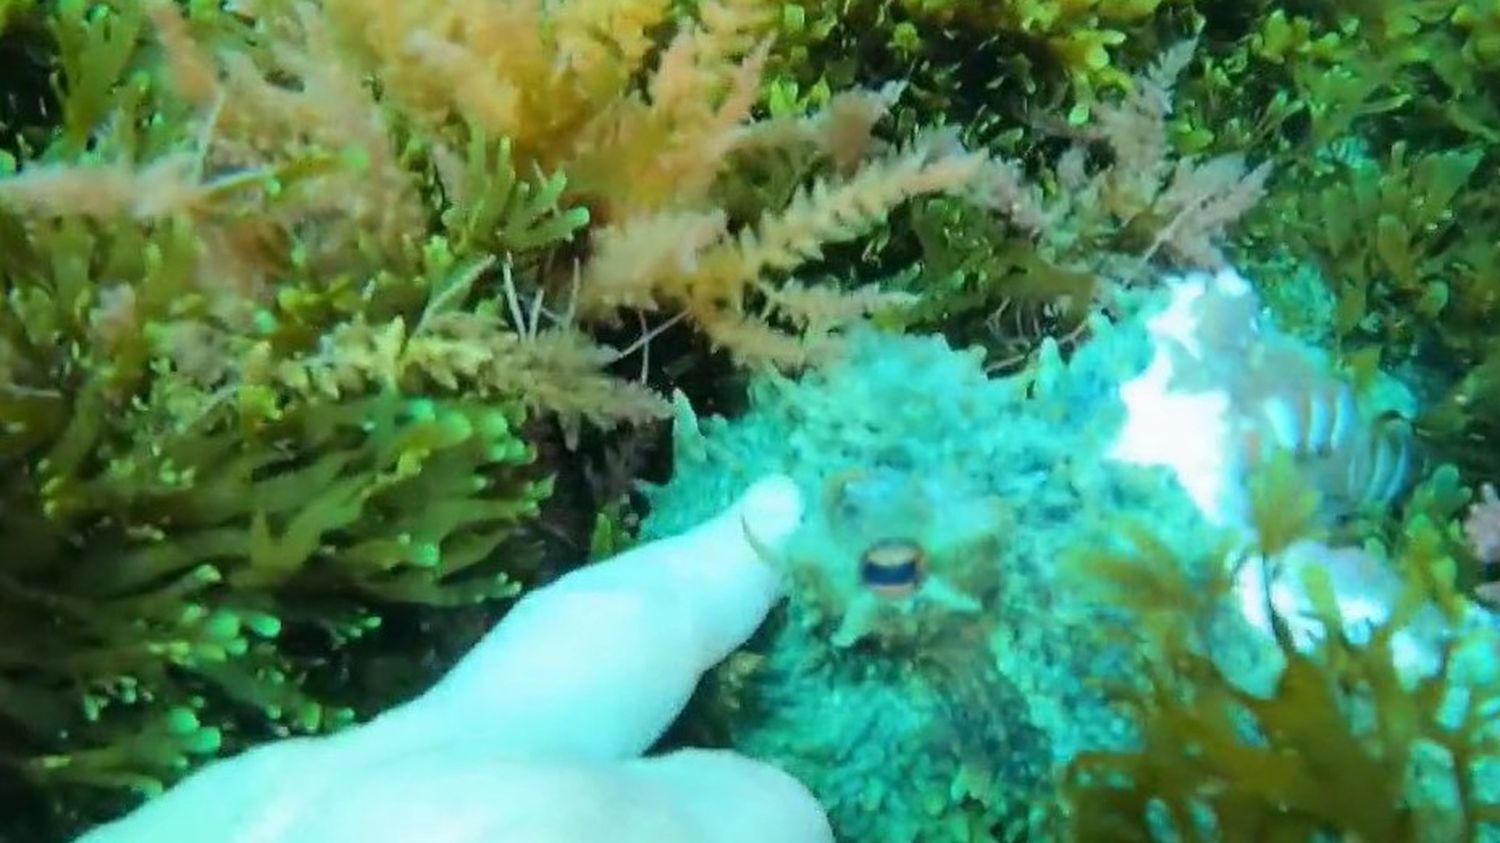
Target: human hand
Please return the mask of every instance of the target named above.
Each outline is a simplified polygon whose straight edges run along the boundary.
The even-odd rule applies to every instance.
[[[83,836],[77,843],[568,843],[579,841],[663,843],[830,843],[833,837],[819,804],[799,783],[774,767],[725,751],[685,750],[654,758],[639,758],[680,712],[702,674],[746,640],[780,595],[779,577],[759,554],[779,548],[801,520],[802,498],[790,478],[774,477],[760,481],[726,511],[684,535],[654,542],[572,573],[526,596],[431,691],[364,724],[331,736],[280,741],[210,765],[132,814]]]

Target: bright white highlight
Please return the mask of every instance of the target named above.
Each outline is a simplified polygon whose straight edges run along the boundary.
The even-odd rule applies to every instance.
[[[1147,323],[1155,348],[1147,370],[1121,387],[1120,394],[1127,409],[1126,421],[1108,456],[1130,464],[1167,467],[1209,522],[1219,526],[1237,524],[1243,509],[1243,492],[1239,487],[1240,466],[1229,447],[1232,431],[1229,393],[1217,380],[1203,375],[1224,365],[1224,361],[1211,360],[1211,348],[1225,338],[1205,336],[1197,304],[1209,293],[1236,298],[1253,295],[1248,283],[1230,269],[1213,276],[1201,275],[1170,282],[1171,299],[1167,308]],[[1236,327],[1248,334],[1255,332],[1253,323]]]

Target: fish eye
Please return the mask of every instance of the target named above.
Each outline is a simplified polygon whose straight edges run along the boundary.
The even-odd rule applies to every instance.
[[[927,554],[920,544],[910,539],[894,538],[877,541],[866,549],[859,559],[859,574],[861,583],[877,595],[891,599],[899,599],[910,596],[920,587],[927,565]]]

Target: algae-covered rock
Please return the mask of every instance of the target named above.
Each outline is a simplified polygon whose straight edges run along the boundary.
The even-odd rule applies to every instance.
[[[782,764],[818,793],[845,839],[865,841],[970,840],[1025,827],[1033,800],[1048,787],[1054,766],[1087,746],[1113,746],[1129,736],[1125,721],[1109,710],[1092,682],[1128,676],[1129,651],[1115,649],[1098,634],[1108,608],[1092,600],[1085,579],[1063,561],[1079,543],[1108,542],[1108,522],[1125,512],[1149,517],[1178,543],[1194,542],[1206,529],[1188,499],[1166,474],[1113,461],[1106,455],[1124,417],[1117,387],[1144,367],[1149,351],[1147,332],[1135,319],[1113,326],[1100,319],[1091,342],[1066,363],[1052,347],[1034,367],[1012,378],[988,379],[979,353],[952,349],[941,339],[863,333],[852,337],[845,360],[804,380],[764,379],[753,387],[753,409],[736,421],[679,416],[677,473],[671,484],[652,490],[647,535],[669,534],[711,512],[757,476],[778,470],[793,475],[812,504],[806,525],[776,563],[787,572],[790,602],[747,673],[743,659],[712,695],[736,748]]]

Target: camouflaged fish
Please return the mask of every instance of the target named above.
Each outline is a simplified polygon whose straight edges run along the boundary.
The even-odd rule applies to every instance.
[[[1408,490],[1422,465],[1410,422],[1391,411],[1366,419],[1350,384],[1330,376],[1316,380],[1304,380],[1297,386],[1269,391],[1253,400],[1241,419],[1240,436],[1246,464],[1253,468],[1278,451],[1290,453],[1332,505],[1345,509],[1392,505]]]

